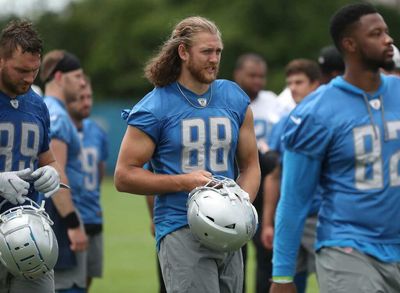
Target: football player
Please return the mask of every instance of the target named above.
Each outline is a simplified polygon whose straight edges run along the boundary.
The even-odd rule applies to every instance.
[[[54,228],[59,244],[60,253],[55,269],[55,287],[58,292],[85,292],[86,284],[86,266],[84,261],[86,257],[87,237],[77,209],[83,190],[83,181],[84,175],[80,161],[81,149],[81,142],[77,130],[66,109],[66,104],[72,100],[77,99],[80,91],[87,85],[79,59],[71,53],[61,50],[54,50],[49,52],[44,56],[41,68],[40,77],[45,86],[45,96],[44,100],[49,110],[51,125],[51,147],[60,166],[62,180],[70,185],[71,190],[63,189],[54,197],[46,202],[46,209],[54,223]]]
[[[87,289],[88,291],[93,277],[101,277],[103,269],[103,236],[102,232],[103,224],[102,210],[100,202],[100,187],[102,179],[105,173],[106,161],[108,154],[108,142],[106,133],[95,121],[89,118],[93,104],[93,97],[92,87],[89,79],[87,77],[87,84],[78,97],[78,99],[67,102],[67,109],[77,129],[82,142],[82,164],[85,175],[83,182],[83,190],[82,195],[77,206],[81,216],[89,242],[87,252]]]
[[[234,74],[234,79],[249,97],[251,102],[249,107],[252,109],[254,117],[254,126],[260,158],[261,182],[262,187],[265,176],[275,167],[277,160],[277,154],[269,151],[269,139],[273,125],[278,122],[281,117],[289,112],[287,109],[291,109],[291,105],[280,99],[272,91],[264,90],[266,84],[268,68],[266,62],[261,56],[254,53],[247,53],[242,55],[237,59]],[[256,250],[256,293],[268,292],[272,275],[272,248],[266,249],[262,244],[260,238],[262,227],[259,228],[253,240]],[[263,216],[263,190],[261,187],[254,202],[254,205],[258,213],[260,223]],[[245,271],[246,272],[247,244],[242,249]]]
[[[307,97],[291,114],[286,125],[283,138],[285,145],[283,176],[280,201],[277,208],[273,261],[273,283],[270,292],[296,292],[293,280],[297,253],[303,226],[315,189],[319,183],[323,190],[322,201],[318,216],[316,250],[317,275],[321,292],[400,292],[400,225],[398,219],[400,204],[399,156],[400,142],[398,135],[400,128],[400,101],[398,97],[400,90],[400,80],[396,77],[382,75],[379,70],[393,65],[393,41],[388,32],[388,28],[383,18],[372,5],[365,3],[346,5],[337,11],[331,19],[330,30],[333,41],[343,57],[345,65],[345,75],[336,78]]]
[[[235,174],[235,156],[241,173],[237,183],[254,199],[259,186],[260,173],[252,113],[249,107],[249,98],[235,83],[225,80],[216,80],[223,47],[220,32],[216,25],[208,19],[196,16],[184,19],[175,26],[170,39],[165,42],[158,55],[149,62],[145,70],[146,77],[156,87],[138,103],[134,107],[127,118],[128,126],[122,142],[115,173],[115,185],[119,191],[137,194],[157,195],[155,202],[154,217],[158,254],[166,287],[168,292],[230,292],[241,293],[243,284],[243,271],[242,256],[239,249],[226,253],[213,250],[202,245],[191,233],[188,227],[186,202],[190,191],[209,182],[213,174],[220,175],[233,179]],[[150,161],[155,173],[143,169],[143,165]]]
[[[60,180],[59,175],[55,168],[56,164],[54,156],[49,147],[49,132],[50,122],[48,110],[41,97],[34,92],[31,87],[39,71],[42,51],[42,42],[31,23],[24,21],[12,21],[2,30],[0,38],[0,184],[0,198],[4,198],[10,202],[2,206],[1,213],[15,205],[24,203],[26,195],[35,201],[39,200],[37,191],[42,192],[48,197],[57,192]],[[12,276],[0,262],[0,292],[20,292],[35,293],[39,292],[48,293],[54,292],[54,272],[49,272],[34,280],[27,280],[22,276]]]
[[[321,74],[319,66],[315,61],[306,59],[294,59],[286,66],[285,71],[287,88],[291,90],[291,95],[298,105],[305,97],[316,89],[320,84]],[[295,280],[298,293],[305,292],[308,273],[315,272],[315,260],[313,244],[315,240],[316,216],[318,212],[320,203],[320,197],[318,193],[314,198],[312,208],[309,212],[304,231],[298,257]],[[263,226],[261,238],[265,247],[271,249],[274,229],[274,221],[276,206],[279,198],[281,167],[278,163],[274,170],[269,174],[265,180],[264,186],[265,192]],[[270,143],[271,150],[277,152],[282,158],[284,150],[281,140],[282,133],[287,121],[289,115],[285,115],[273,128]]]

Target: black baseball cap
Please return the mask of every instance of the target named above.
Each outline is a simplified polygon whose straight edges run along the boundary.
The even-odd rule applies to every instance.
[[[323,47],[320,51],[318,59],[318,63],[322,72],[327,73],[334,71],[344,71],[345,67],[343,59],[340,53],[335,46],[331,45],[329,46]]]

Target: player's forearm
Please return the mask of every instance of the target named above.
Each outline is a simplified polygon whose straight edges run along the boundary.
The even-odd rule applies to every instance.
[[[135,167],[122,167],[116,168],[114,179],[114,184],[119,192],[123,192],[140,195],[148,195],[161,194],[184,191],[188,192],[192,189],[198,186],[204,185],[204,182],[199,182],[198,184],[190,183],[191,178],[189,174],[172,175],[156,174],[140,167]]]
[[[158,179],[154,178],[154,174],[151,172],[142,168],[133,166],[117,166],[114,176],[114,184],[116,188],[119,192],[123,192],[140,195],[149,195],[156,194],[157,185],[159,184]]]
[[[261,175],[258,160],[257,161],[250,164],[245,168],[240,169],[240,175],[238,178],[237,182],[239,186],[249,194],[251,202],[255,201],[260,184],[260,179]]]
[[[307,216],[312,200],[315,189],[318,183],[321,165],[321,161],[307,157],[304,155],[286,151],[284,156],[283,169],[283,179],[281,187],[281,196],[278,205],[275,221],[275,229],[273,261],[273,276],[293,276],[295,273],[295,269],[298,250],[305,220]]]
[[[51,150],[49,148],[49,150],[45,152],[40,154],[38,158],[39,166],[39,167],[43,167],[44,166],[49,165],[53,167],[59,172],[59,165],[58,165],[54,156]]]
[[[281,201],[278,205],[275,221],[273,248],[273,276],[289,276],[294,277],[295,272],[297,256],[304,224],[307,212],[305,211],[304,207],[298,206],[291,203]]]
[[[274,226],[274,221],[275,213],[279,198],[280,190],[280,167],[276,167],[264,180],[263,193],[263,213],[262,226]]]
[[[52,152],[57,163],[52,163],[57,170],[60,176],[60,182],[64,183],[69,185],[69,181],[66,175],[65,170],[67,162],[68,154],[68,147],[67,143],[61,140],[57,139],[52,139],[50,144]],[[71,191],[68,189],[60,188],[58,192],[54,195],[52,197],[53,202],[60,216],[64,218],[66,216],[75,211],[75,208],[72,199]],[[40,161],[43,162],[43,160]]]
[[[75,208],[72,199],[71,193],[69,189],[60,188],[58,192],[53,196],[52,197],[53,202],[58,212],[62,218],[75,211]],[[58,170],[60,175],[61,182],[65,183],[65,184],[69,185],[68,179],[63,171],[64,170]]]

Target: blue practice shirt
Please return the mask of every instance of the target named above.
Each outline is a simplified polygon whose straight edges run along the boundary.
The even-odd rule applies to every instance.
[[[103,220],[102,215],[102,210],[100,202],[100,185],[101,185],[99,169],[100,165],[106,161],[108,156],[108,143],[107,136],[103,129],[94,121],[90,119],[85,119],[83,122],[83,126],[79,133],[82,139],[83,151],[83,168],[85,175],[82,196],[78,208],[81,215],[82,219],[85,224],[102,224]]]
[[[310,191],[313,191],[318,183],[323,187],[322,202],[318,219],[316,249],[331,246],[352,247],[385,262],[400,262],[400,180],[399,159],[400,141],[398,137],[400,129],[400,100],[398,96],[400,89],[400,78],[382,75],[380,88],[373,94],[367,93],[345,81],[342,77],[338,77],[309,96],[290,114],[283,138],[286,150],[284,164],[281,201],[278,206],[274,244],[273,276],[294,276],[296,257],[303,221],[311,202]]]
[[[176,174],[189,173],[196,170],[206,170],[216,175],[221,175],[233,179],[235,166],[234,160],[238,142],[239,130],[243,122],[249,102],[249,97],[235,83],[225,80],[215,80],[204,95],[199,96],[180,85],[180,90],[177,83],[173,83],[167,86],[156,88],[147,95],[137,104],[133,108],[127,120],[129,125],[133,126],[143,131],[154,141],[156,148],[151,160],[151,164],[156,174]],[[177,192],[157,196],[155,200],[154,217],[157,244],[167,234],[187,225],[187,210],[186,205],[188,193],[184,192]]]
[[[48,110],[41,97],[36,94],[31,88],[27,93],[16,97],[12,105],[10,97],[0,91],[0,172],[17,171],[29,168],[33,171],[38,168],[38,158],[40,154],[49,150],[49,134],[50,122]],[[38,201],[38,195],[32,186],[27,196],[35,201]],[[12,205],[8,203],[2,207],[1,212],[9,209]]]
[[[74,205],[79,206],[80,200],[82,195],[84,174],[82,169],[80,155],[81,157],[81,142],[76,128],[69,116],[64,104],[55,97],[47,96],[44,100],[49,110],[51,127],[50,132],[51,139],[56,139],[64,142],[67,146],[67,160],[65,170],[71,189],[71,194]],[[58,212],[51,198],[48,198],[45,207],[53,222],[54,222],[53,229],[57,238],[59,247],[59,256],[55,268],[56,270],[61,269],[69,269],[77,266],[75,254],[70,248],[70,243],[65,224]]]

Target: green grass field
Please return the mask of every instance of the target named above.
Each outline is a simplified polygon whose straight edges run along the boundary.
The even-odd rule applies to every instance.
[[[105,268],[103,278],[94,280],[90,293],[154,293],[158,292],[158,285],[156,271],[156,263],[155,246],[154,241],[150,233],[150,223],[146,203],[144,197],[121,193],[117,192],[114,187],[111,178],[106,178],[103,184],[102,191],[102,201],[104,213],[105,225],[104,231],[105,241]],[[254,251],[250,245],[247,277],[247,293],[254,293]],[[310,277],[309,287],[307,293],[317,293],[318,291],[314,277]]]

